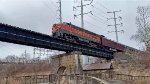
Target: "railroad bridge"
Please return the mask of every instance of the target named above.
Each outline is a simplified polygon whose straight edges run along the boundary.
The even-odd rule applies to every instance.
[[[113,51],[105,50],[100,49],[91,47],[89,46],[82,45],[70,42],[60,39],[54,38],[48,35],[40,33],[34,31],[28,30],[21,28],[5,24],[0,23],[0,41],[6,42],[13,43],[17,44],[30,46],[43,48],[57,50],[61,51],[70,52],[77,51],[82,52],[83,55],[88,55],[96,57],[104,58],[109,59],[113,59],[113,55],[114,53]]]

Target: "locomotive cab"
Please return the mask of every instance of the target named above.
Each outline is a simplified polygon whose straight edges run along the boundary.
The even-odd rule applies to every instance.
[[[52,28],[52,35],[54,38],[58,38],[59,36],[59,32],[58,34],[60,26],[57,26],[60,24],[54,24]]]

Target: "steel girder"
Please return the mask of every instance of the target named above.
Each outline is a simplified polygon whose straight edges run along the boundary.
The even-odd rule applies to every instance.
[[[78,44],[69,42],[64,40],[58,39],[51,37],[51,36],[36,32],[29,30],[24,29],[13,26],[8,25],[0,23],[0,41],[6,42],[13,43],[17,44],[30,46],[43,48],[50,49],[58,50],[68,52],[77,51],[82,52],[83,55],[88,55],[96,57],[106,58],[108,59],[112,59],[113,57],[114,52],[110,51],[108,51],[90,47],[88,46]]]

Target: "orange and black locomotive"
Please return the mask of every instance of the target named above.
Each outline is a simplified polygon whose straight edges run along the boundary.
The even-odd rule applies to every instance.
[[[97,48],[106,49],[120,51],[124,51],[125,47],[126,46],[119,43],[113,41],[106,38],[102,35],[99,35],[94,33],[87,30],[74,25],[70,23],[65,23],[65,22],[61,24],[54,24],[52,30],[52,34],[54,38],[64,39],[65,40],[76,43],[88,46]]]

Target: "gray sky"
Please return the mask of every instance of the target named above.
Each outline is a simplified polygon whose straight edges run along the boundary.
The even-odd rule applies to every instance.
[[[88,6],[84,8],[84,12],[93,11],[93,16],[89,14],[84,16],[85,24],[85,28],[96,33],[103,35],[110,39],[115,40],[115,33],[111,33],[109,34],[106,32],[110,31],[114,31],[114,27],[107,27],[108,24],[113,24],[113,20],[106,21],[108,20],[106,19],[114,16],[112,14],[108,14],[105,12],[117,10],[123,10],[119,13],[117,13],[117,16],[121,16],[123,19],[121,22],[123,23],[123,27],[118,26],[118,30],[125,30],[125,32],[121,34],[120,32],[119,35],[119,42],[126,45],[139,49],[142,45],[132,40],[130,40],[131,35],[135,34],[135,33],[137,29],[135,24],[136,10],[137,6],[145,6],[150,5],[150,1],[148,0],[94,0],[93,4],[94,6],[95,7],[89,6]],[[51,35],[51,28],[53,24],[59,21],[57,18],[58,18],[58,12],[55,11],[58,9],[58,4],[56,4],[57,0],[0,0],[0,22],[16,26],[23,28]],[[74,14],[79,14],[80,12],[80,8],[75,11],[73,11],[73,6],[75,6],[79,5],[80,0],[62,0],[62,5],[63,21],[66,22],[71,22],[76,25],[80,26],[80,15],[78,18],[74,19]],[[24,46],[13,44],[0,42],[0,57],[4,57],[11,54],[20,55],[26,48],[27,52],[33,53],[32,52],[33,47]],[[84,2],[85,4],[89,2]]]

